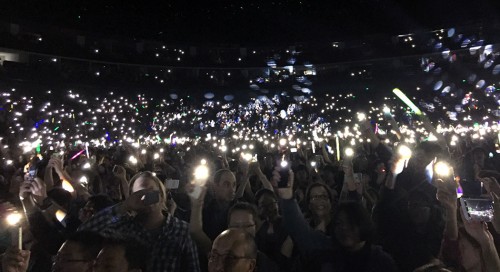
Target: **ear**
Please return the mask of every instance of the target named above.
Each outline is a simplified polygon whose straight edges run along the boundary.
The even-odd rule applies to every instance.
[[[256,271],[256,259],[251,259],[253,260],[250,260],[248,267],[248,272],[251,272]]]

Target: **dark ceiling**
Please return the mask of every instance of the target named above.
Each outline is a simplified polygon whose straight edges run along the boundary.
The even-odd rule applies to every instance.
[[[55,26],[74,29],[93,34],[119,37],[142,38],[181,42],[234,43],[265,44],[284,42],[317,41],[357,38],[364,35],[381,34],[398,34],[416,31],[451,27],[467,24],[488,24],[497,23],[500,12],[500,1],[426,0],[406,0],[402,1],[388,0],[331,0],[327,1],[285,0],[252,1],[236,0],[216,0],[199,2],[183,0],[143,1],[96,1],[22,0],[4,4],[0,10],[0,20],[13,22]]]

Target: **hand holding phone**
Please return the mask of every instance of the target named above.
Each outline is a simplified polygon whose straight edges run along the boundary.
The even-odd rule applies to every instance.
[[[143,203],[144,205],[149,206],[158,203],[160,200],[160,192],[155,190],[147,193],[143,196]]]
[[[294,181],[294,177],[293,172],[290,171],[285,174],[286,176],[286,183],[285,185],[285,180],[281,175],[281,173],[283,169],[281,169],[280,165],[279,165],[274,168],[273,174],[272,183],[275,188],[275,191],[280,198],[285,199],[292,199],[294,195],[293,186]]]
[[[280,160],[278,165],[279,171],[280,180],[278,182],[278,188],[286,188],[288,187],[289,175],[290,168],[289,164],[291,164],[283,158],[284,159]]]
[[[465,198],[460,198],[461,207],[463,218],[468,221],[491,222],[493,219],[493,203],[491,199],[483,198]]]

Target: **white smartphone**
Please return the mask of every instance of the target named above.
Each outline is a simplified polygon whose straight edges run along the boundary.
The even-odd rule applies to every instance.
[[[179,185],[179,180],[167,179],[169,180],[165,180],[165,185],[166,189],[178,189]]]
[[[460,200],[461,204],[461,208],[464,218],[469,221],[474,221],[491,222],[493,218],[493,202],[491,199],[483,198],[466,198],[462,197]]]

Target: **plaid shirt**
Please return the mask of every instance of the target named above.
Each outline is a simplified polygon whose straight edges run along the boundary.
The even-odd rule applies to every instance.
[[[197,249],[189,234],[188,224],[168,214],[161,231],[157,237],[153,237],[140,223],[136,222],[132,216],[128,215],[119,215],[117,212],[117,205],[106,209],[94,215],[91,219],[80,226],[79,230],[93,231],[98,233],[107,238],[121,238],[132,237],[142,242],[147,246],[150,253],[147,262],[147,271],[166,271],[170,272],[175,271],[192,271],[196,272],[200,271]]]

